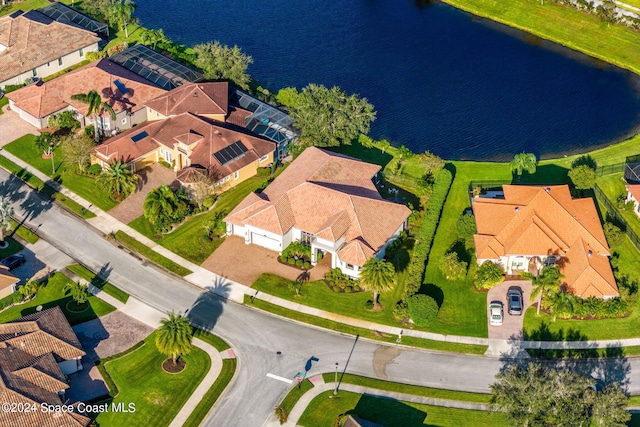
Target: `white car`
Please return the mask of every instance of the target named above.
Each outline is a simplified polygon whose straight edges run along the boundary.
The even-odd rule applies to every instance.
[[[490,303],[489,307],[490,321],[490,325],[498,326],[502,325],[504,316],[503,313],[503,306],[502,302],[498,301],[494,301]]]

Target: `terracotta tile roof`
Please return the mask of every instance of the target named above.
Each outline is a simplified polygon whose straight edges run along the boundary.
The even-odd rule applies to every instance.
[[[102,100],[112,106],[116,114],[126,110],[133,112],[140,110],[148,100],[166,91],[123,67],[105,58],[92,63],[45,83],[29,85],[6,95],[20,108],[38,119],[70,107],[85,115],[88,109],[87,105],[71,99],[71,95],[86,93],[94,89],[101,94]],[[116,80],[123,84],[127,91],[124,95],[116,85]]]
[[[37,11],[33,10],[22,14],[17,13],[0,17],[0,43],[7,48],[0,53],[0,83],[21,74],[73,52],[97,42],[101,40],[92,32],[56,21]]]
[[[327,240],[335,242],[344,237],[346,243],[355,242],[342,252],[359,266],[363,256],[369,257],[378,251],[409,216],[410,210],[405,206],[383,200],[371,180],[381,167],[313,147],[306,150],[259,195],[250,195],[225,218],[226,222],[241,225],[248,225],[283,235],[293,227]]]
[[[251,135],[225,123],[209,121],[189,113],[184,113],[179,115],[162,120],[147,122],[109,139],[94,149],[96,156],[105,161],[110,162],[116,159],[121,159],[127,163],[148,155],[159,147],[167,147],[173,149],[180,139],[191,141],[189,148],[192,152],[189,157],[192,166],[218,171],[219,177],[225,177],[263,156],[275,151],[275,144],[267,140]],[[221,164],[213,154],[238,141],[242,142],[248,150],[244,155],[226,164]],[[143,134],[145,131],[147,135],[134,142],[132,138]]]
[[[230,106],[228,115],[226,119],[226,122],[242,127],[246,127],[246,118],[252,114],[251,112],[238,107]]]
[[[355,239],[343,246],[338,252],[338,256],[341,260],[353,265],[361,266],[370,258],[374,255],[376,251],[369,247],[366,243],[359,239]]]
[[[581,237],[572,245],[562,263],[561,271],[564,276],[563,283],[567,290],[578,296],[585,298],[590,297],[614,297],[619,295],[608,257],[604,255],[593,252],[584,241]]]
[[[221,114],[226,116],[229,110],[228,101],[229,96],[228,87],[228,82],[210,82],[206,83],[188,83],[180,86],[147,102],[146,106],[154,110],[167,117],[181,114],[187,112],[199,115],[206,115]]]
[[[20,279],[12,275],[6,267],[2,265],[0,265],[0,290],[4,289],[13,285],[19,282],[21,280]]]
[[[627,189],[631,195],[636,201],[640,202],[640,184],[630,184],[632,185],[627,185]]]
[[[60,405],[63,403],[58,393],[69,388],[56,360],[60,355],[69,352],[66,348],[70,343],[80,345],[76,337],[59,307],[56,307],[30,315],[6,324],[0,324],[0,401],[38,406],[36,411],[10,412],[0,411],[0,425],[16,427],[48,426],[55,427],[84,427],[90,424],[90,419],[76,413],[48,413],[40,411],[40,404]],[[41,336],[34,339],[34,334],[48,335],[50,339],[45,339]],[[42,344],[42,348],[33,347],[34,342]],[[77,349],[80,355],[85,355],[82,350]]]
[[[608,260],[609,250],[593,201],[589,199],[572,199],[567,185],[547,187],[504,185],[504,199],[474,198],[473,207],[478,232],[474,237],[477,259],[495,259],[507,255],[547,255],[554,254],[562,256],[569,270],[563,271],[569,288],[573,289],[577,295],[588,296],[585,290],[588,282],[604,296],[619,295]],[[576,244],[576,238],[584,246],[589,250],[580,249]],[[596,276],[587,274],[588,270],[596,272]],[[588,250],[592,252],[592,257],[586,258]]]

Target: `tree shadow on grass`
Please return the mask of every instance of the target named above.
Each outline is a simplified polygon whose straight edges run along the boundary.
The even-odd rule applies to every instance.
[[[422,285],[420,289],[420,293],[430,296],[435,300],[439,307],[441,307],[444,301],[444,294],[441,288],[434,284],[428,283]]]
[[[357,418],[371,421],[389,427],[403,427],[424,426],[426,418],[428,422],[428,414],[405,403],[394,399],[367,394],[363,394],[354,408],[346,413]]]
[[[564,184],[568,183],[568,169],[554,164],[547,164],[543,165],[539,165],[535,173],[531,175],[524,172],[520,179],[519,184],[532,185],[547,185]]]
[[[111,267],[109,262],[106,262],[94,276],[91,280],[90,284],[99,289],[103,289],[104,285],[108,282],[108,278],[113,270],[113,267]]]

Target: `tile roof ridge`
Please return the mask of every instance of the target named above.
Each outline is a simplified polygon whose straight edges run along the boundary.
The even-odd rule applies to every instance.
[[[540,216],[538,216],[534,209],[534,211],[531,218],[533,223],[540,228],[543,233],[545,234],[560,247],[562,247],[565,253],[571,246],[561,238]],[[542,229],[536,222],[540,222],[546,229]],[[559,241],[562,244],[558,244]]]
[[[358,231],[358,236],[363,236],[363,231],[362,226],[360,222],[359,216],[354,203],[353,202],[353,196],[351,195],[347,195],[349,200],[349,202],[354,213],[355,222],[354,226],[355,225]]]

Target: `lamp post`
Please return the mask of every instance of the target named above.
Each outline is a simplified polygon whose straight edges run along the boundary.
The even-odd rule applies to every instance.
[[[336,395],[338,394],[338,378],[337,380],[338,372],[338,362],[336,362],[335,365],[335,388],[333,394]]]
[[[55,173],[55,168],[54,157],[53,153],[54,143],[52,142],[50,142],[50,150],[49,150],[52,162],[52,175],[56,174]]]

